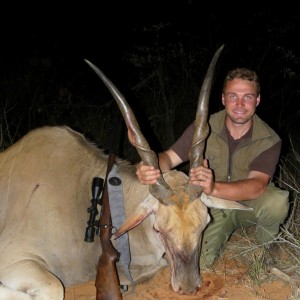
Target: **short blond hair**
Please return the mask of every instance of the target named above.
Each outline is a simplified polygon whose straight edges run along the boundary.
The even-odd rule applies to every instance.
[[[255,83],[257,95],[261,94],[260,93],[260,85],[259,78],[255,71],[245,68],[236,68],[234,69],[229,71],[225,78],[223,85],[223,92],[224,92],[228,81],[231,81],[235,79],[239,79],[251,81]]]

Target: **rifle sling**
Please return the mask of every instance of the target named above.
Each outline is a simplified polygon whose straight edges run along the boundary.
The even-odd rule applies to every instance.
[[[114,163],[108,176],[107,185],[109,197],[109,202],[111,213],[112,225],[114,228],[118,228],[124,223],[125,219],[125,213],[123,193],[122,180],[120,174],[119,174],[117,165]],[[129,267],[131,259],[129,243],[128,233],[126,233],[116,239],[116,248],[120,255],[120,260],[125,273],[127,278],[131,283],[133,287],[135,286],[134,281],[131,275]]]

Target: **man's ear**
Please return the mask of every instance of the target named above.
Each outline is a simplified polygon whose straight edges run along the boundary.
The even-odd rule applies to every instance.
[[[223,92],[222,95],[222,103],[225,107],[225,97]]]
[[[256,99],[256,108],[260,103],[260,94],[259,94]]]

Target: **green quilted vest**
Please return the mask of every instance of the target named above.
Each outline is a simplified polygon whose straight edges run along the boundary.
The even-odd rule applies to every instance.
[[[209,161],[210,168],[214,170],[215,178],[216,181],[228,181],[230,175],[231,181],[241,180],[247,178],[251,162],[264,151],[272,146],[280,140],[280,137],[276,134],[274,130],[270,127],[255,114],[253,118],[253,132],[251,141],[241,142],[232,157],[231,166],[229,166],[229,148],[227,142],[227,137],[225,129],[225,115],[226,117],[225,109],[212,115],[209,120],[210,129],[211,131],[207,141],[207,147],[205,151],[205,156]]]

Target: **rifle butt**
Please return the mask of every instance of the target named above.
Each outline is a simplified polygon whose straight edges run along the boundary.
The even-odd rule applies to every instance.
[[[106,252],[102,253],[99,259],[98,266],[97,274],[95,284],[97,292],[96,296],[96,300],[122,300],[122,295],[120,289],[118,276],[116,268],[116,262],[119,257],[117,250],[114,254]]]

